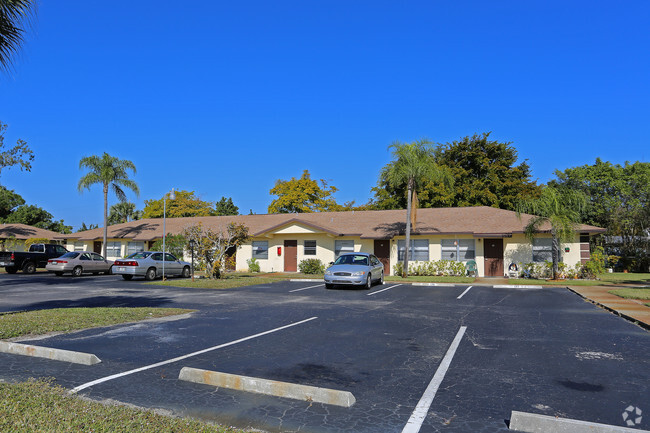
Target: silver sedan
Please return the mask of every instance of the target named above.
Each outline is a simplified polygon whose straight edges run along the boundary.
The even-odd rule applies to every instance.
[[[325,271],[324,278],[325,284],[327,289],[331,289],[336,285],[351,285],[364,286],[368,289],[372,287],[373,282],[377,282],[382,285],[384,281],[384,268],[382,263],[374,255],[366,253],[346,253],[339,256],[333,264]]]
[[[130,280],[135,276],[143,276],[147,280],[152,280],[163,275],[163,252],[156,252],[147,251],[132,254],[126,258],[114,261],[113,273],[120,275],[126,280]],[[165,253],[164,268],[165,277],[172,276],[177,276],[189,278],[191,274],[191,270],[190,263],[179,260],[170,253]]]
[[[84,273],[88,273],[99,274],[99,273],[110,274],[113,261],[107,260],[99,254],[92,252],[74,251],[76,252],[68,252],[61,256],[53,259],[49,259],[46,265],[46,270],[53,273],[58,276],[63,275],[63,273],[70,273],[76,277],[80,276]]]

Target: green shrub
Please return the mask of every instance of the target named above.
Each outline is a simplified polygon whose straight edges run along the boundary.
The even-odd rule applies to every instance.
[[[258,259],[252,258],[247,260],[248,267],[248,271],[251,272],[260,272],[260,265],[257,260]]]
[[[325,270],[324,264],[318,259],[307,259],[300,262],[298,266],[301,273],[308,274],[323,274]]]
[[[439,261],[413,262],[409,262],[409,275],[414,276],[464,276],[466,273],[466,266],[464,262],[460,261],[444,260]],[[393,274],[401,277],[403,269],[403,262],[399,261],[393,267]]]

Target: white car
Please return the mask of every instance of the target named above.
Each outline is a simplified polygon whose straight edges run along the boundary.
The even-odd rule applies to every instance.
[[[145,251],[132,254],[126,258],[115,260],[113,267],[113,274],[120,275],[126,280],[130,280],[135,276],[142,276],[147,280],[152,280],[158,277],[162,277],[163,269],[163,252],[157,252]],[[187,278],[191,277],[191,267],[190,263],[179,260],[170,253],[165,253],[164,268],[165,277],[176,276]]]

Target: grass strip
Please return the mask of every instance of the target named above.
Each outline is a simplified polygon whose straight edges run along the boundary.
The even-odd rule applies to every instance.
[[[650,300],[650,288],[625,288],[621,289],[610,290],[609,293],[627,299]]]
[[[152,308],[148,307],[134,308],[64,308],[0,314],[0,339],[5,339],[26,336],[42,335],[52,332],[61,332],[65,333],[90,328],[114,325],[124,323],[140,321],[145,319],[158,318],[182,314],[194,311],[185,309],[171,308]]]
[[[177,418],[163,415],[152,411],[114,404],[105,404],[69,395],[65,389],[46,380],[32,380],[14,384],[0,383],[0,431],[5,432],[118,432],[133,432],[152,433],[156,432],[211,433],[236,433],[244,431],[228,427],[214,425],[186,418]]]
[[[193,283],[191,279],[168,279],[165,281],[157,281],[146,283],[146,284],[150,285],[180,287],[210,289],[227,289],[255,285],[276,283],[282,279],[257,276],[229,276],[221,279],[205,279],[207,278],[196,279]]]

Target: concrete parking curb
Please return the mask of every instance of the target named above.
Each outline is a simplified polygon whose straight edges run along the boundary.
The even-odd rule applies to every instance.
[[[319,282],[324,283],[324,280],[322,279],[291,279],[288,281],[293,282]]]
[[[649,431],[609,425],[556,417],[515,411],[512,411],[509,429],[512,430],[527,433],[544,433],[548,432],[561,433],[650,433]]]
[[[450,283],[430,283],[417,282],[413,283],[405,283],[415,286],[424,286],[443,287],[454,287],[458,286],[458,284]]]
[[[179,380],[211,385],[219,387],[300,400],[346,407],[351,407],[356,401],[355,397],[349,392],[283,382],[218,372],[187,367],[183,367],[179,375]]]
[[[543,286],[539,285],[495,285],[492,287],[500,289],[508,289],[512,288],[517,289],[543,289]]]
[[[85,365],[93,365],[102,362],[96,355],[85,353],[52,348],[0,341],[0,352],[19,355],[44,358],[52,360],[75,363]]]

